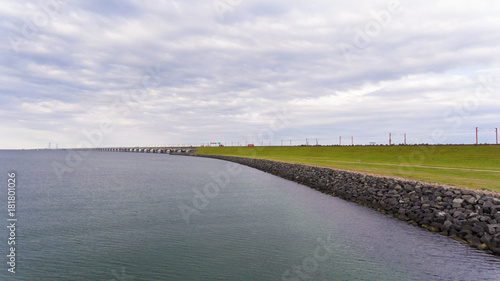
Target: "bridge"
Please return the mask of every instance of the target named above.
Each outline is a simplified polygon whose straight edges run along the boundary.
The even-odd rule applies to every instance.
[[[183,155],[190,155],[195,153],[198,147],[189,146],[189,147],[172,146],[168,147],[142,147],[136,146],[134,147],[113,147],[91,148],[83,148],[75,149],[73,150],[94,151],[98,151],[121,152],[144,153],[158,153],[162,154]]]

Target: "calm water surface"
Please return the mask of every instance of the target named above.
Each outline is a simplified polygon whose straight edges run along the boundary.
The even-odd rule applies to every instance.
[[[16,274],[7,272],[7,228],[2,226],[0,280],[308,280],[500,280],[500,259],[476,250],[448,238],[419,229],[361,206],[328,196],[292,182],[243,166],[213,159],[138,153],[93,152],[58,179],[52,165],[58,163],[65,165],[68,151],[0,151],[0,169],[3,186],[0,193],[0,212],[7,227],[7,172],[17,172],[17,191]]]

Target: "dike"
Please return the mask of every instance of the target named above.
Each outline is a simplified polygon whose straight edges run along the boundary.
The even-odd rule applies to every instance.
[[[368,206],[384,214],[391,215],[412,224],[468,243],[472,246],[500,256],[500,195],[496,193],[437,185],[422,182],[378,176],[299,164],[295,164],[259,159],[231,156],[209,155],[196,154],[195,156],[214,158],[239,163],[310,187],[321,192],[363,205]]]

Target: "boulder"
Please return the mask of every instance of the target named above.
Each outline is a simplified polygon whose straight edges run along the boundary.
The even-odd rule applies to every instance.
[[[481,243],[487,244],[491,244],[492,238],[490,235],[486,234],[484,235],[480,238]]]
[[[464,200],[460,198],[456,198],[454,199],[453,199],[452,203],[452,207],[454,208],[458,208],[462,207],[462,202],[463,204]]]
[[[489,224],[488,226],[487,224],[486,231],[486,232],[490,234],[491,235],[497,234],[496,233],[496,227],[494,227],[494,225]]]
[[[442,223],[447,219],[447,213],[443,211],[440,211],[436,213],[435,217],[435,221]]]
[[[431,223],[430,226],[430,230],[438,232],[439,231],[442,229],[442,224],[435,221]]]
[[[478,247],[483,244],[478,237],[475,236],[470,238],[469,237],[468,241],[472,246],[477,247]]]
[[[477,201],[477,199],[475,197],[471,196],[470,196],[466,199],[465,199],[467,203],[471,204],[475,204]]]
[[[453,224],[451,221],[447,220],[443,223],[442,228],[443,230],[448,231],[452,228]]]
[[[415,187],[413,185],[409,184],[405,184],[404,187],[405,191],[410,192],[415,190]]]
[[[464,213],[460,211],[456,211],[453,213],[453,217],[456,218],[463,217],[464,215]]]
[[[476,233],[480,235],[481,237],[484,233],[484,228],[479,225],[476,225],[472,227],[471,230],[474,233]]]

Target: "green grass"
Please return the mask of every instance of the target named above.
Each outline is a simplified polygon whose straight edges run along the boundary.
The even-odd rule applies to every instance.
[[[490,145],[479,146],[467,145],[460,146],[456,145],[448,146],[344,146],[324,147],[320,146],[296,147],[203,147],[198,149],[197,154],[227,155],[249,157],[326,167],[384,175],[393,176],[436,183],[479,189],[486,189],[500,191],[500,146]]]

